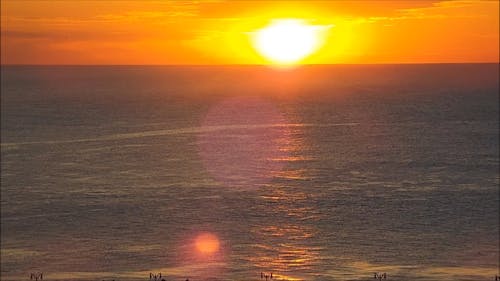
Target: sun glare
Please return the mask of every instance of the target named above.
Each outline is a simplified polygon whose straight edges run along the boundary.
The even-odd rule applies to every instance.
[[[279,20],[275,20],[269,25],[253,33],[252,41],[254,46],[259,53],[267,59],[276,64],[282,64],[287,65],[297,63],[317,50],[322,40],[322,32],[324,28],[321,26],[309,25],[306,21],[297,19],[283,19]]]

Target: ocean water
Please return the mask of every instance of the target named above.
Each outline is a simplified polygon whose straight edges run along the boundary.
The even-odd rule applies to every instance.
[[[293,69],[274,69],[262,66],[175,67],[171,66],[1,66],[1,280],[27,280],[32,272],[43,272],[44,280],[149,280],[150,273],[161,273],[166,280],[261,280],[261,272],[274,275],[272,280],[373,280],[374,272],[387,273],[389,280],[494,280],[499,268],[499,64],[438,64],[434,65],[365,65],[305,66]],[[200,241],[199,235],[209,233],[214,241]]]

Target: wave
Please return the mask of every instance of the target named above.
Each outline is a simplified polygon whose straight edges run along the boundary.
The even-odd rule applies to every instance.
[[[129,139],[174,135],[185,134],[197,134],[228,130],[241,129],[274,128],[273,127],[279,128],[302,127],[323,127],[346,126],[355,126],[360,124],[358,123],[331,123],[325,124],[303,123],[291,123],[287,124],[262,124],[226,125],[208,126],[190,127],[175,129],[170,129],[147,131],[128,133],[114,134],[89,138],[85,138],[64,140],[48,140],[24,142],[10,142],[0,143],[0,147],[4,148],[28,145],[45,145],[66,144],[75,143],[92,142],[111,141]]]

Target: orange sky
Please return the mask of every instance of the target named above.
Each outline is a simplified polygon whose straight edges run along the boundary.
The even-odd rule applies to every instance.
[[[331,1],[103,1],[35,1],[1,0],[1,64],[264,64],[268,62],[253,49],[249,35],[276,18],[291,18],[304,19],[312,24],[329,26],[326,42],[319,50],[304,60],[303,63],[416,63],[439,62],[499,62],[499,1]]]

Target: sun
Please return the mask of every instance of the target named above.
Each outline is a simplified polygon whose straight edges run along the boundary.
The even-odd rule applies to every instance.
[[[268,26],[256,31],[252,35],[252,43],[258,52],[272,63],[286,65],[297,63],[317,50],[321,43],[324,29],[322,26],[312,25],[308,24],[305,20],[295,19],[280,19],[272,21]]]

